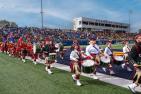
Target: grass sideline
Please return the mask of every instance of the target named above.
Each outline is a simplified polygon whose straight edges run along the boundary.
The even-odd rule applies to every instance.
[[[122,44],[112,44],[112,48],[115,49],[122,49],[124,45]],[[104,49],[107,45],[99,45],[100,47]],[[80,45],[81,48],[87,48],[85,47],[89,45]],[[68,49],[69,48],[72,46],[65,46],[64,48]],[[134,44],[130,44],[130,47],[134,46],[132,45]]]
[[[111,46],[115,49],[122,49],[123,45],[121,44],[114,44]],[[100,45],[101,48],[104,48],[108,45]],[[88,45],[82,45],[80,47],[84,48]],[[65,48],[70,48],[72,46],[65,46]]]
[[[44,66],[45,65],[35,65],[30,61],[25,62],[27,63],[22,63],[22,61],[16,58],[8,57],[10,56],[0,53],[0,94],[132,94],[129,90],[118,86],[113,85],[103,82],[96,80],[91,79],[86,77],[81,77],[81,81],[84,85],[80,87],[77,87],[73,82],[71,78],[71,73],[65,71],[59,70],[54,68],[53,70],[54,74],[52,75],[48,75],[46,71],[45,73]],[[141,93],[137,93],[137,94],[141,94]]]

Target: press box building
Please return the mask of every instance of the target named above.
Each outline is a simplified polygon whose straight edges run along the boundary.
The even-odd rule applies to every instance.
[[[126,23],[114,22],[115,21],[102,20],[89,18],[81,17],[77,18],[74,18],[73,21],[73,29],[79,31],[77,30],[84,31],[111,31],[114,32],[112,31],[122,32],[126,32],[130,31],[130,25]]]

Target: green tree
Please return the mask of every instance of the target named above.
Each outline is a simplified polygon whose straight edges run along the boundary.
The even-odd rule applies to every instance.
[[[18,26],[15,22],[11,22],[6,20],[0,20],[0,28],[7,27],[18,27]]]

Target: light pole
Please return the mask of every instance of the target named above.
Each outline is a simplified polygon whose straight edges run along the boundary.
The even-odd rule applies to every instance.
[[[9,32],[10,32],[12,24],[12,22],[9,22]]]
[[[128,13],[129,17],[129,34],[131,31],[131,22],[132,10],[129,10],[129,15]]]
[[[40,11],[41,15],[41,24],[42,30],[44,28],[44,24],[43,19],[44,21],[43,9],[43,1],[41,0],[41,13]]]

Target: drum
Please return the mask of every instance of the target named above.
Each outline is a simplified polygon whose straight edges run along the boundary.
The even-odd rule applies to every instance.
[[[103,57],[100,57],[100,66],[105,67],[107,67],[110,62],[110,57],[105,56],[101,56]]]
[[[119,65],[121,65],[122,64],[124,59],[123,56],[114,56],[114,64]]]
[[[56,59],[56,53],[49,53],[49,56],[48,60],[51,61],[55,61]]]
[[[96,63],[92,60],[84,60],[82,64],[82,72],[85,73],[89,74],[93,72],[94,70],[94,64]]]

